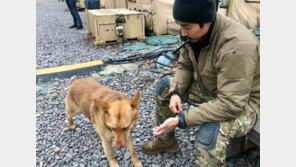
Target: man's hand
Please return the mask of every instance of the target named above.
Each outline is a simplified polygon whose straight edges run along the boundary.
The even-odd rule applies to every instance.
[[[167,133],[171,131],[177,127],[179,123],[179,121],[178,117],[170,117],[172,118],[168,118],[164,123],[159,126],[154,128],[153,131],[153,135],[161,135]]]
[[[180,95],[174,94],[176,95],[172,95],[170,101],[169,107],[174,114],[178,114],[182,112],[182,108],[181,99],[179,96]]]

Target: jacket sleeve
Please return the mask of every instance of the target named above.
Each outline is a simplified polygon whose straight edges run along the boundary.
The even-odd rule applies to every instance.
[[[257,45],[252,44],[248,44],[240,48],[237,46],[236,51],[222,55],[218,56],[218,59],[215,65],[217,73],[217,98],[210,101],[202,104],[198,107],[193,108],[184,113],[185,117],[186,124],[189,126],[193,126],[200,125],[206,122],[220,122],[225,121],[236,118],[242,113],[244,109],[243,109],[249,97],[251,91],[255,69],[257,64],[259,60],[259,57],[256,51],[257,49]]]
[[[177,83],[178,83],[178,85],[180,96],[183,96],[187,89],[189,85],[192,81],[193,75],[193,66],[191,61],[187,52],[183,47],[180,51],[180,55],[178,60],[177,69],[174,76],[173,80],[172,80],[170,85],[170,89],[169,93],[173,92]]]

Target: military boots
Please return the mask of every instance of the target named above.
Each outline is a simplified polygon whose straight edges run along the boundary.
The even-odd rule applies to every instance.
[[[173,153],[178,152],[180,149],[176,138],[173,136],[174,137],[169,137],[169,138],[165,140],[157,139],[154,141],[149,141],[143,144],[142,147],[142,151],[147,154],[156,154],[164,152]]]

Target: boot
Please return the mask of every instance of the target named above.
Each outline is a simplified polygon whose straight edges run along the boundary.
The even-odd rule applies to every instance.
[[[83,28],[82,24],[81,26],[76,27],[76,29],[82,29]]]
[[[73,25],[68,28],[74,28],[78,27],[78,26],[74,24],[75,25]]]
[[[145,142],[142,146],[142,151],[147,154],[156,154],[164,152],[173,153],[178,152],[180,149],[176,138],[174,136],[165,140],[157,139],[155,141],[151,141]]]

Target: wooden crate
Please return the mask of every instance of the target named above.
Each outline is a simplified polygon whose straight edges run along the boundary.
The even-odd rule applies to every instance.
[[[95,45],[105,44],[109,42],[121,42],[122,40],[133,39],[145,39],[145,34],[144,15],[140,12],[133,11],[126,9],[99,9],[97,10],[86,10],[86,18],[88,30],[87,34],[89,35],[92,34],[95,38]],[[116,29],[120,27],[124,28],[123,29],[123,35],[118,35]],[[115,22],[118,21],[118,23]]]

